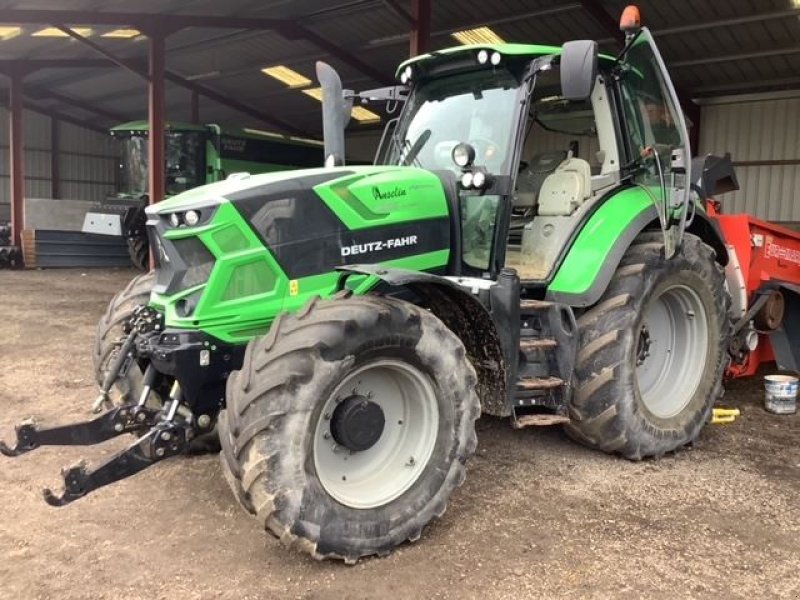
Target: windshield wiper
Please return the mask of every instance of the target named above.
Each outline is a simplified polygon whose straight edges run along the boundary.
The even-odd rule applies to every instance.
[[[407,151],[402,160],[402,165],[407,166],[410,164],[416,164],[416,166],[422,166],[417,159],[417,157],[422,148],[430,138],[432,134],[431,129],[427,129],[421,133],[413,144],[409,147],[407,147]]]

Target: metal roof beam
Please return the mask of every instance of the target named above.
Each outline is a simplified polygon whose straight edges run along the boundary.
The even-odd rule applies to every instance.
[[[417,19],[410,13],[396,0],[383,0],[383,3],[393,12],[408,22],[408,24],[414,27],[417,25]]]
[[[284,19],[264,18],[248,18],[207,15],[196,15],[87,11],[51,10],[0,9],[0,22],[9,23],[28,23],[43,24],[60,23],[70,25],[129,25],[144,29],[155,27],[175,30],[187,27],[276,30],[291,26],[291,22]]]
[[[27,99],[23,99],[23,107],[28,110],[84,128],[100,133],[107,134],[106,130],[95,123],[83,120],[74,116],[41,106]],[[8,93],[8,89],[3,89],[0,93],[0,103],[4,108],[8,108],[9,102]],[[27,93],[27,85],[24,92]]]
[[[109,67],[114,66],[109,60],[95,59],[0,59],[0,72],[9,72],[12,70],[20,70],[28,73],[42,69],[59,68],[88,68]]]
[[[129,71],[138,76],[143,77],[146,81],[150,80],[148,73],[144,71],[134,68],[124,60],[118,57],[111,52],[68,27],[61,25],[56,25],[55,27],[69,36],[87,46],[113,63]]]
[[[799,8],[757,14],[739,17],[686,24],[678,26],[653,30],[654,35],[660,36],[702,31],[713,28],[726,27],[753,23],[777,19],[795,17],[800,17],[800,8]]]
[[[390,85],[394,82],[393,78],[374,68],[348,51],[299,24],[292,24],[293,34],[306,40],[337,59],[371,78],[377,82]]]
[[[779,78],[757,81],[743,81],[726,84],[699,86],[692,91],[696,94],[712,94],[722,92],[734,92],[740,90],[750,90],[757,88],[771,87],[785,89],[789,86],[800,86],[800,77],[796,76],[791,76],[783,78]]]
[[[289,134],[307,137],[314,137],[307,132],[294,126],[289,123],[260,111],[247,104],[234,100],[223,94],[200,84],[187,80],[176,73],[166,70],[164,75],[166,80],[181,86],[235,110],[258,120],[279,128]]]
[[[455,27],[441,29],[431,32],[431,37],[449,35],[458,31],[484,26],[492,26],[529,19],[542,17],[574,11],[582,8],[581,4],[576,2],[525,12],[506,15],[498,17],[462,23]],[[366,45],[370,47],[378,47],[389,46],[402,43],[407,43],[410,37],[410,33],[403,33],[373,40]]]
[[[213,100],[258,120],[279,128],[291,134],[305,136],[309,134],[280,119],[264,113],[250,106],[232,99],[212,89],[188,80],[172,71],[164,69],[164,79],[169,81]],[[151,81],[147,68],[131,61],[116,56],[95,43],[63,26],[63,30],[77,40],[86,45],[112,62],[141,77],[147,81]]]
[[[619,24],[605,9],[600,0],[580,0],[580,5],[590,16],[610,34],[615,41],[624,44],[625,40],[624,33],[619,29]]]
[[[676,68],[698,66],[728,62],[785,55],[796,54],[800,53],[800,45],[790,47],[736,54],[729,54],[712,57],[708,57],[677,61],[668,61],[668,68]]]
[[[58,102],[108,119],[115,122],[122,122],[128,120],[127,116],[121,114],[82,100],[47,89],[38,86],[27,84],[25,87],[25,92],[31,99],[52,99]]]

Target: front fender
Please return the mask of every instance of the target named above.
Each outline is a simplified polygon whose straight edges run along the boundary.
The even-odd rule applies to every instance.
[[[459,337],[464,345],[469,359],[478,374],[477,390],[481,401],[482,411],[497,416],[508,416],[507,394],[509,377],[513,374],[515,364],[510,364],[504,352],[504,338],[498,330],[490,309],[492,288],[497,286],[496,282],[485,280],[454,277],[450,278],[423,272],[389,267],[378,264],[339,266],[342,275],[339,288],[343,289],[347,278],[352,275],[366,275],[377,278],[390,286],[406,288],[416,296],[420,305],[428,309]]]

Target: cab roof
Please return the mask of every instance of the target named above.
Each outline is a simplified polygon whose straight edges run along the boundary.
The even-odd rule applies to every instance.
[[[495,51],[504,56],[525,57],[535,58],[539,56],[560,55],[563,47],[558,46],[531,44],[506,43],[502,44],[473,44],[457,46],[444,49],[413,57],[400,64],[396,71],[397,78],[406,66],[426,62],[431,62],[441,58],[456,55],[460,53],[476,53],[482,49],[491,52]],[[600,61],[613,61],[615,57],[601,54],[599,57]]]

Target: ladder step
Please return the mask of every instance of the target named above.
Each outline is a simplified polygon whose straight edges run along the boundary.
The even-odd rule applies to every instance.
[[[518,380],[515,387],[519,390],[531,390],[552,389],[560,387],[564,384],[563,380],[557,377],[544,377],[540,378],[536,377],[525,377]]]
[[[513,422],[513,427],[516,429],[532,426],[547,426],[563,424],[570,422],[570,418],[562,415],[546,414],[529,414],[518,416]]]
[[[525,313],[543,311],[548,309],[553,306],[553,302],[531,299],[522,299],[520,302],[520,312]]]
[[[520,339],[520,348],[523,352],[527,352],[539,349],[544,349],[556,347],[558,343],[555,339],[545,338],[533,338],[529,339]]]

